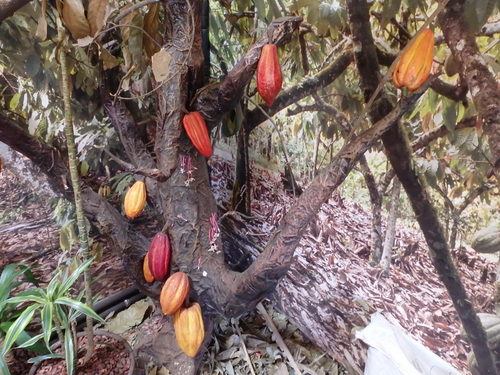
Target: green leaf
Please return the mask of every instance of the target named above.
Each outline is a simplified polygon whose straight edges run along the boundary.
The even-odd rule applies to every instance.
[[[86,262],[80,265],[68,278],[63,281],[60,287],[58,295],[60,296],[64,295],[68,291],[78,278],[83,271],[90,266],[94,259],[92,258]]]
[[[18,107],[21,95],[21,93],[19,92],[15,94],[14,94],[11,99],[9,103],[9,109],[15,111],[17,108]]]
[[[32,78],[34,78],[40,70],[41,68],[41,61],[39,56],[34,54],[28,57],[25,64],[25,70],[28,76]]]
[[[35,302],[43,305],[44,304],[46,303],[46,300],[38,296],[29,294],[31,295],[21,296],[19,296],[11,297],[5,301],[5,303],[12,304],[18,304],[28,302]]]
[[[33,351],[40,354],[45,354],[48,352],[47,348],[43,345],[37,343],[38,339],[33,341],[32,337],[25,331],[22,331],[16,340],[16,344],[19,348],[23,347]],[[14,322],[4,322],[0,324],[0,328],[2,331],[7,332]]]
[[[5,355],[10,349],[17,338],[25,328],[31,321],[35,312],[40,306],[39,304],[34,304],[26,308],[16,320],[9,329],[5,337],[3,345],[0,354]]]
[[[87,305],[81,302],[71,299],[67,297],[60,297],[54,302],[57,304],[65,305],[86,315],[91,317],[96,320],[102,323],[104,323],[104,321],[98,314],[94,312],[94,310]]]
[[[49,349],[50,346],[49,341],[50,343],[50,338],[52,331],[53,313],[54,307],[55,306],[51,303],[45,305],[41,312],[42,328],[46,345]]]
[[[457,104],[456,102],[446,98],[443,98],[443,120],[444,124],[449,131],[452,132],[455,130],[456,123],[457,117]]]
[[[47,297],[49,301],[52,301],[59,295],[58,290],[60,290],[61,284],[59,280],[61,274],[59,270],[53,277],[50,281],[47,287],[46,294],[47,292]],[[66,292],[64,292],[60,294],[64,294]],[[68,280],[66,278],[65,282]]]
[[[387,25],[391,18],[393,18],[399,11],[401,4],[401,0],[387,0],[383,2],[382,15],[382,25],[383,29]]]
[[[14,286],[12,284],[13,280],[19,276],[23,272],[16,271],[17,265],[15,264],[9,264],[4,268],[0,277],[0,302],[1,302],[8,298],[9,295]]]
[[[464,15],[468,25],[472,32],[476,32],[480,30],[483,25],[485,24],[489,17],[492,13],[495,7],[495,0],[484,0],[480,1],[472,0],[466,0],[464,6]]]
[[[19,348],[29,348],[34,346],[39,340],[43,338],[44,333],[42,333],[32,337],[28,340],[23,343],[18,345]],[[41,352],[44,354],[48,352],[47,348],[45,346],[44,348],[44,352]],[[54,327],[52,331],[56,330],[55,329]],[[36,351],[38,352],[39,351],[35,350]]]
[[[69,328],[65,330],[64,348],[65,350],[65,356],[67,372],[67,375],[73,375],[74,371],[75,353],[74,351],[73,338],[71,330]]]
[[[31,358],[26,362],[31,363],[37,363],[45,360],[52,359],[58,359],[56,358],[63,359],[64,357],[64,356],[60,354],[47,354],[45,355],[39,356],[32,358]]]
[[[0,355],[0,373],[4,375],[10,375],[10,372],[6,362],[3,355]]]

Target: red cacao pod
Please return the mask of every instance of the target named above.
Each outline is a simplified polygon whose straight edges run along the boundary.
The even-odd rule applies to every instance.
[[[148,254],[145,255],[143,262],[143,275],[146,282],[150,283],[154,281],[154,276],[153,276],[149,267],[149,265]]]
[[[126,216],[130,218],[134,218],[140,214],[145,207],[146,199],[146,184],[142,181],[136,181],[129,189],[126,194],[124,201],[124,209]]]
[[[175,314],[173,318],[174,329],[176,336],[176,340],[181,350],[190,357],[194,358],[196,355],[204,339],[205,332],[202,314],[200,305],[194,301],[188,308],[181,307]]]
[[[203,155],[208,158],[212,155],[212,147],[205,120],[200,112],[191,112],[185,115],[183,119],[183,124],[187,134],[195,148]]]
[[[170,263],[171,253],[171,249],[170,242],[168,236],[160,232],[155,235],[152,240],[148,252],[148,261],[149,267],[153,276],[155,280],[160,281],[164,281],[168,275]]]
[[[183,272],[176,272],[168,278],[163,287],[161,291],[160,299],[160,303],[162,308],[163,313],[167,315],[171,315],[178,311],[184,302],[189,293],[189,279],[187,275]]]
[[[429,29],[425,29],[420,35],[410,42],[411,44],[398,61],[392,75],[394,85],[397,87],[406,87],[411,91],[415,91],[426,81],[430,74],[434,53],[434,33]]]
[[[282,87],[282,74],[278,55],[277,46],[273,44],[265,44],[262,49],[257,68],[257,90],[265,102],[267,106],[271,106]]]

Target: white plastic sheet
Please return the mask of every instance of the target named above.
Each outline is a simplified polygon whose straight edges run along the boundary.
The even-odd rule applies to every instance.
[[[377,312],[372,315],[370,324],[362,330],[356,333],[356,338],[360,339],[370,346],[367,357],[364,374],[367,375],[460,375],[460,372],[455,369],[449,364],[426,347],[409,336],[401,327],[393,325],[384,318],[380,312]]]

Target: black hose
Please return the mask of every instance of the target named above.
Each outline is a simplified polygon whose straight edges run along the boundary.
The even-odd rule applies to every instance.
[[[95,312],[100,316],[104,318],[112,312],[119,312],[123,310],[128,307],[135,302],[146,297],[146,296],[139,291],[135,286],[133,286],[126,289],[102,299],[92,306]],[[85,315],[81,315],[76,318],[77,326],[77,330],[82,330],[85,320]]]

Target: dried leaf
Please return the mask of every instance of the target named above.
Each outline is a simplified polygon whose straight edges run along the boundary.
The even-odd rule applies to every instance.
[[[77,45],[80,47],[85,47],[91,44],[94,40],[94,38],[90,36],[86,36],[86,37],[78,39],[77,41]]]
[[[144,27],[143,44],[146,52],[149,57],[151,57],[160,50],[162,39],[161,35],[158,29],[159,25],[160,3],[154,3],[149,6],[149,9],[144,18]]]
[[[89,35],[90,31],[89,25],[85,16],[85,11],[83,6],[81,0],[65,0],[63,4],[62,15],[63,20],[65,25],[69,30],[71,34],[74,39],[78,39],[83,38]]]
[[[119,65],[119,60],[115,57],[108,51],[104,48],[100,49],[101,54],[100,56],[103,63],[103,67],[104,69],[105,70],[111,69]]]
[[[134,10],[134,11],[128,14],[120,20],[120,25],[123,26],[127,25],[131,25],[132,23],[133,18],[138,14],[138,10]],[[130,27],[121,27],[120,29],[122,37],[122,40],[123,44],[127,44],[130,34]],[[121,13],[130,8],[131,4],[128,4],[121,8],[120,13]]]
[[[88,12],[87,16],[88,22],[90,26],[90,35],[95,37],[96,33],[100,31],[105,24],[106,23],[106,19],[108,15],[107,11],[109,0],[90,0],[87,12]]]
[[[117,314],[114,318],[110,320],[106,328],[111,332],[118,334],[120,334],[126,331],[130,328],[139,324],[143,321],[146,311],[150,306],[149,299],[144,299],[135,303],[125,310],[124,310]]]
[[[42,0],[41,7],[41,12],[38,23],[37,29],[35,35],[38,40],[43,41],[47,38],[47,27],[46,14],[47,0]]]
[[[171,60],[171,56],[169,52],[162,48],[161,50],[152,56],[152,68],[155,79],[158,82],[162,82],[168,77],[170,60]]]

